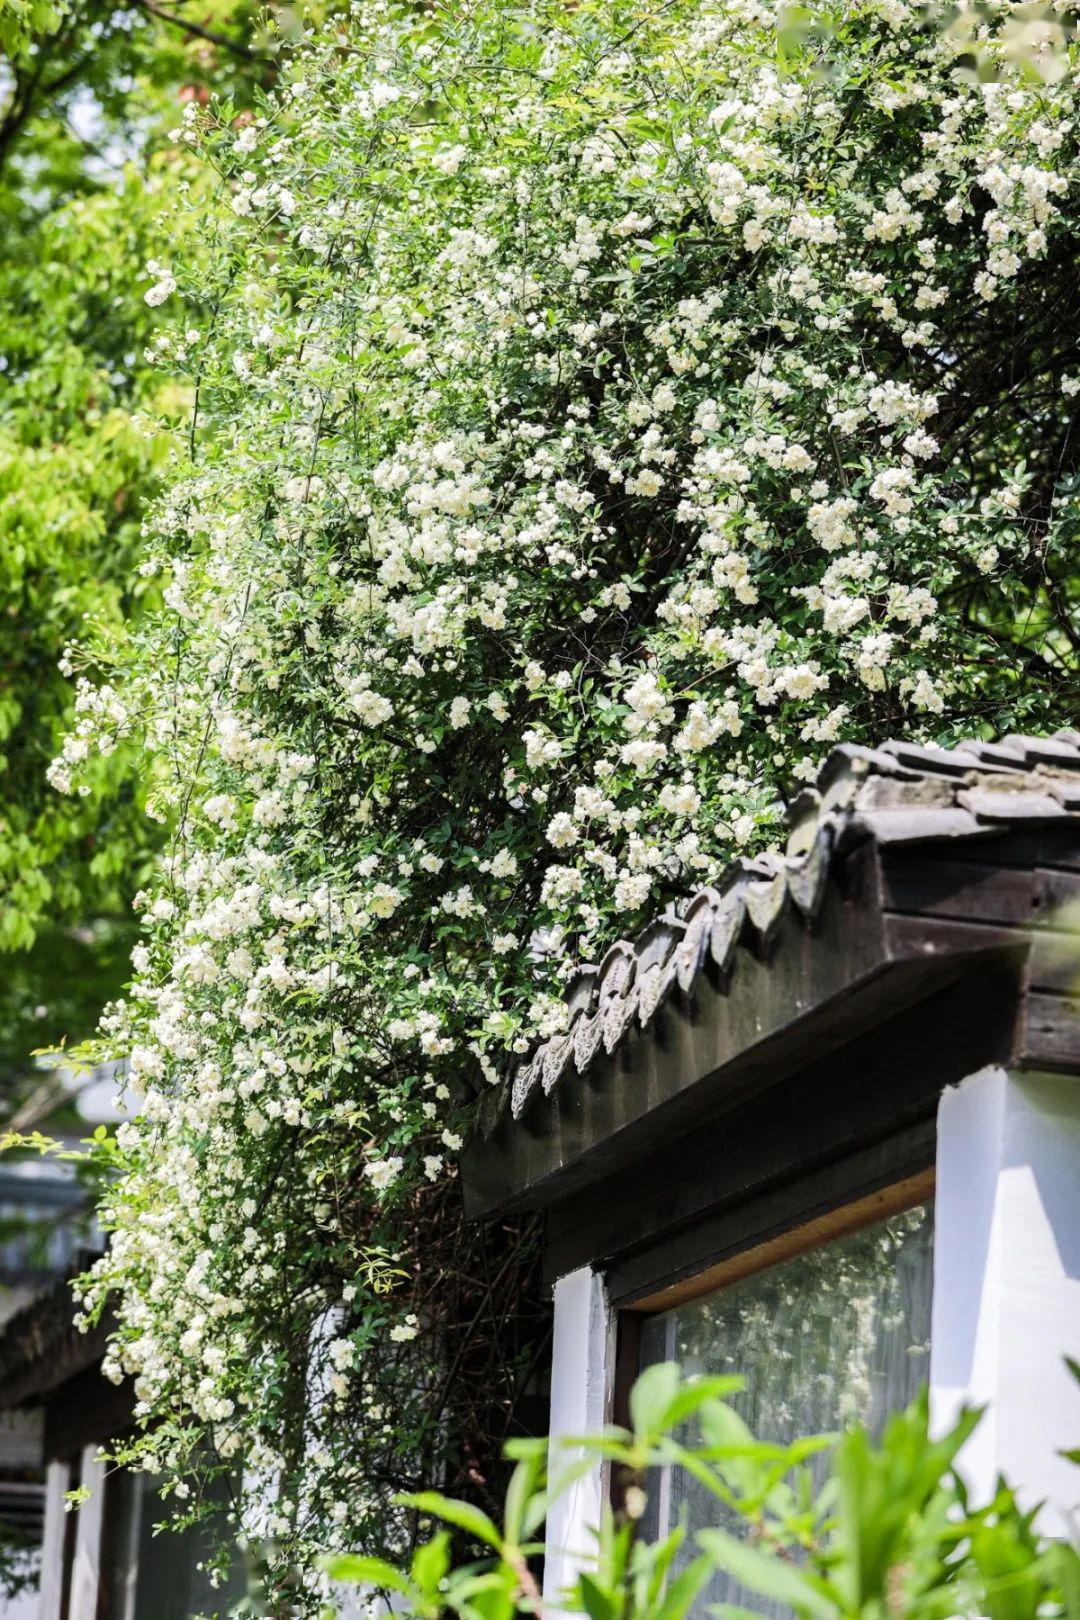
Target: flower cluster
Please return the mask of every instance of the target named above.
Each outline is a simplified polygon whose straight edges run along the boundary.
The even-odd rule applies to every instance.
[[[54,780],[75,791],[86,754],[133,732],[144,737],[156,811],[174,828],[169,855],[142,901],[146,925],[129,1000],[105,1020],[106,1049],[127,1052],[140,1113],[117,1132],[122,1172],[106,1212],[113,1244],[86,1287],[87,1309],[118,1296],[113,1370],[136,1378],[145,1461],[181,1473],[206,1445],[281,1488],[274,1524],[284,1566],[334,1537],[347,1499],[350,1543],[392,1534],[385,1494],[447,1429],[438,1391],[442,1319],[404,1234],[453,1176],[471,1101],[532,1038],[560,1027],[564,971],[777,832],[783,803],[834,740],[1040,728],[1076,699],[1076,630],[1064,563],[1077,530],[1074,436],[1077,66],[1064,22],[1021,61],[979,20],[980,75],[911,0],[857,0],[792,42],[765,1],[445,4],[435,12],[364,0],[337,35],[300,45],[259,116],[238,126],[225,106],[194,112],[180,132],[222,175],[209,269],[150,265],[147,301],[177,315],[182,340],[153,351],[196,381],[191,431],[147,536],[166,607],[109,655],[109,686],[88,687]],[[180,213],[173,237],[208,228]]]

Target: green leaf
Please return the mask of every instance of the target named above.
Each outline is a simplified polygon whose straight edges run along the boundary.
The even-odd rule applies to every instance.
[[[680,1370],[675,1362],[664,1362],[648,1367],[640,1375],[631,1389],[629,1400],[631,1422],[636,1437],[640,1440],[654,1439],[664,1432],[665,1415],[678,1395],[680,1386]]]
[[[542,1457],[535,1453],[516,1464],[506,1494],[504,1514],[505,1539],[509,1542],[517,1544],[527,1532],[525,1526],[526,1514],[542,1471]]]
[[[368,1585],[407,1594],[410,1590],[410,1583],[404,1573],[391,1564],[379,1558],[355,1554],[336,1554],[320,1560],[320,1566],[332,1579],[346,1583]]]
[[[1075,1546],[1064,1543],[1052,1543],[1047,1554],[1049,1567],[1062,1595],[1064,1613],[1068,1620],[1080,1620],[1080,1553]]]
[[[546,1489],[533,1495],[526,1507],[520,1532],[521,1537],[531,1535],[546,1519],[551,1503],[557,1501],[578,1480],[592,1472],[598,1465],[592,1457],[586,1457],[563,1469],[550,1480]]]
[[[1036,1564],[1036,1550],[1013,1520],[1007,1519],[999,1523],[981,1526],[971,1537],[972,1557],[984,1581],[985,1607],[991,1620],[1028,1620],[1037,1612],[1041,1586]]]
[[[427,1491],[399,1496],[394,1499],[400,1505],[411,1506],[421,1512],[443,1520],[496,1549],[500,1551],[504,1542],[491,1518],[473,1505],[454,1499],[448,1498],[436,1492]]]
[[[695,1560],[677,1575],[668,1587],[664,1600],[655,1613],[655,1620],[683,1620],[694,1601],[713,1573],[712,1561],[707,1556]]]
[[[604,1589],[595,1578],[586,1572],[582,1572],[579,1577],[577,1587],[581,1602],[590,1620],[616,1620],[621,1610],[621,1605],[613,1592]]]
[[[820,1584],[777,1555],[752,1546],[721,1530],[713,1528],[698,1532],[696,1540],[715,1565],[733,1576],[737,1581],[764,1596],[792,1607],[798,1612],[823,1617],[834,1617],[839,1607]]]
[[[467,1620],[509,1620],[514,1613],[517,1582],[512,1570],[504,1568],[497,1571],[490,1571],[480,1575],[470,1575],[462,1579],[452,1578],[445,1595],[447,1604]]]
[[[425,1544],[420,1545],[414,1554],[411,1566],[411,1577],[418,1589],[426,1596],[430,1597],[434,1595],[450,1567],[449,1533],[443,1530]]]
[[[738,1393],[745,1388],[745,1379],[737,1376],[695,1378],[685,1383],[668,1407],[663,1417],[664,1430],[668,1431],[676,1427],[695,1412],[710,1403],[715,1407],[719,1407],[725,1397]]]

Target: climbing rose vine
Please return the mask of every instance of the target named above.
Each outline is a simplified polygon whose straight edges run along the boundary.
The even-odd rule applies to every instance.
[[[127,1055],[138,1114],[118,1129],[105,1217],[113,1241],[85,1287],[86,1310],[118,1313],[108,1370],[133,1376],[146,1431],[128,1451],[185,1492],[207,1467],[244,1468],[238,1512],[274,1538],[271,1576],[298,1569],[292,1600],[315,1603],[314,1548],[388,1544],[399,1531],[387,1498],[419,1472],[486,1478],[460,1414],[477,1390],[504,1409],[527,1373],[527,1350],[491,1312],[518,1268],[460,1221],[455,1167],[474,1101],[535,1038],[560,1028],[564,974],[733,859],[779,839],[783,807],[834,741],[1048,729],[1076,710],[1080,282],[1076,279],[1077,58],[1068,8],[959,7],[935,21],[904,0],[854,0],[819,20],[751,0],[449,3],[418,9],[371,1],[299,45],[255,118],[191,104],[176,135],[220,175],[216,207],[182,201],[168,222],[176,256],[147,266],[146,302],[161,313],[152,362],[191,383],[190,427],[145,538],[164,611],[88,651],[76,725],[51,773],[58,789],[78,792],[85,763],[123,737],[143,739],[152,805],[172,831],[157,881],[139,900],[145,925],[128,1000],[105,1017],[102,1050]],[[483,1297],[487,1350],[459,1331]]]

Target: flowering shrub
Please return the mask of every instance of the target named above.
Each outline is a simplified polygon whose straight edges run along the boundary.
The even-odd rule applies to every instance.
[[[157,882],[141,898],[146,931],[129,1000],[105,1018],[104,1050],[128,1052],[141,1113],[117,1132],[118,1180],[104,1210],[113,1244],[85,1288],[89,1312],[113,1294],[120,1319],[109,1370],[133,1375],[147,1429],[131,1453],[179,1478],[208,1455],[280,1485],[267,1522],[280,1568],[306,1569],[326,1537],[392,1542],[391,1495],[417,1468],[459,1466],[462,1369],[494,1408],[510,1402],[522,1365],[502,1350],[490,1304],[516,1269],[461,1231],[453,1175],[472,1100],[532,1038],[561,1026],[563,971],[778,833],[782,807],[832,741],[1050,727],[1076,704],[1077,493],[1076,53],[1068,8],[965,11],[937,30],[906,0],[856,0],[820,24],[751,0],[453,3],[421,11],[373,0],[284,60],[278,94],[246,122],[225,102],[189,109],[178,135],[221,174],[217,210],[178,208],[175,258],[148,266],[145,298],[165,323],[151,356],[195,384],[188,442],[146,537],[166,608],[103,651],[52,780],[78,793],[84,758],[132,734],[145,742],[151,804],[173,831]],[[459,1244],[461,1288],[448,1306],[438,1276],[442,1243]],[[483,1300],[487,1351],[455,1337]]]

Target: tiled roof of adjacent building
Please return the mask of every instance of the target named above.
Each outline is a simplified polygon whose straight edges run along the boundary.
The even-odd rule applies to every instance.
[[[733,861],[715,887],[702,888],[645,927],[635,940],[615,943],[598,966],[582,965],[568,982],[568,1028],[534,1047],[515,1067],[509,1079],[509,1104],[515,1118],[520,1117],[533,1100],[588,1067],[601,1049],[610,1054],[634,1027],[646,1028],[674,986],[688,992],[709,958],[723,971],[730,966],[737,942],[749,932],[766,946],[791,908],[812,920],[819,909],[832,859],[870,838],[883,845],[974,839],[1026,824],[1071,820],[1080,828],[1080,731],[1062,731],[1046,739],[1012,734],[992,742],[964,741],[948,749],[891,741],[874,750],[845,744],[832,751],[812,788],[802,792],[790,809],[786,852]],[[479,1125],[483,1135],[493,1127],[503,1108],[494,1096]]]

